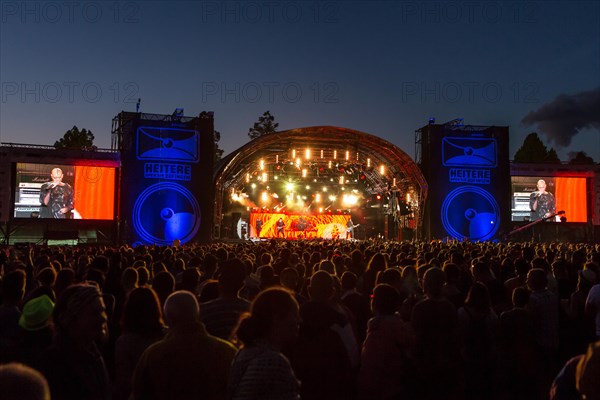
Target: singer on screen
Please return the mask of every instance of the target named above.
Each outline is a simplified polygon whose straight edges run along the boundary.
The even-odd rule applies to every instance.
[[[537,191],[530,194],[530,200],[531,220],[536,221],[541,219],[548,218],[555,215],[555,200],[553,195],[546,191],[546,182],[540,179],[537,183]]]
[[[62,182],[63,176],[63,171],[59,168],[54,168],[51,172],[51,177],[52,181],[44,183],[40,190],[40,201],[41,205],[40,212],[40,217],[45,218],[68,219],[72,218],[72,211],[74,208],[74,193],[73,189],[68,183]]]

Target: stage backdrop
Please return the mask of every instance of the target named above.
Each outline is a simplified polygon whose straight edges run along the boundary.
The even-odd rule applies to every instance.
[[[425,215],[425,230],[429,238],[436,239],[452,238],[460,240],[480,241],[497,239],[510,228],[510,181],[508,127],[491,127],[429,124],[421,129],[422,150],[422,169],[429,186]]]
[[[178,240],[184,243],[194,240],[209,241],[212,231],[212,219],[214,196],[212,177],[214,158],[213,123],[212,115],[196,118],[161,116],[150,114],[121,113],[117,118],[121,118],[120,142],[121,152],[121,200],[120,219],[122,223],[122,240],[132,243],[169,245]]]
[[[250,218],[250,237],[273,238],[277,238],[277,232],[276,223],[281,217],[285,225],[285,239],[316,238],[334,239],[338,238],[342,239],[346,239],[346,227],[351,215],[333,215],[329,214],[317,215],[283,214],[284,213],[251,213]],[[262,228],[257,233],[257,221],[259,218],[262,222]]]

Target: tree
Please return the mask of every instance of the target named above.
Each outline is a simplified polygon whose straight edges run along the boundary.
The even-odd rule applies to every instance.
[[[537,133],[534,132],[529,134],[524,140],[523,144],[517,151],[514,157],[514,161],[528,163],[561,163],[556,152],[552,147],[549,151],[540,139]]]
[[[54,148],[70,148],[86,150],[93,150],[97,147],[93,145],[94,137],[93,133],[85,128],[80,131],[77,126],[73,126],[70,130],[66,131],[63,137],[54,143]]]
[[[276,131],[280,123],[274,123],[275,117],[271,115],[270,111],[266,111],[258,120],[253,127],[249,129],[248,135],[250,138],[252,140],[270,133],[276,132]]]
[[[215,151],[214,158],[214,162],[217,163],[223,156],[224,150],[219,148],[219,144],[217,143],[221,140],[221,135],[219,131],[215,130],[214,131]]]
[[[580,152],[576,152],[569,162],[569,164],[576,165],[593,165],[594,161],[592,157],[588,156],[585,151],[578,151]]]

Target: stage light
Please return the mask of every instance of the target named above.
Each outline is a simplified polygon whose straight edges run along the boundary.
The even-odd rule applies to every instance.
[[[278,180],[279,177],[276,175],[274,176],[274,180]]]
[[[308,147],[305,151],[305,157],[308,161],[311,157],[311,151]]]
[[[337,159],[337,150],[334,150],[334,154],[333,158],[336,159]]]
[[[295,186],[293,183],[289,182],[286,185],[286,190],[287,188],[288,192],[290,192],[294,190]]]
[[[307,169],[302,169],[302,177],[305,178],[307,177]]]
[[[256,188],[256,184],[254,183],[253,182],[251,186],[253,190],[254,189]]]
[[[292,151],[292,157],[290,158],[295,159],[296,157],[296,151],[294,148]]]
[[[316,203],[320,203],[321,201],[321,195],[320,193],[316,193],[315,196],[315,201]]]
[[[342,185],[344,184],[344,176],[340,176],[339,180],[339,184]]]
[[[279,155],[276,155],[276,159],[275,162],[278,163],[279,163]]]
[[[268,195],[266,191],[263,191],[261,195],[261,199],[263,202],[267,202],[268,200]]]
[[[265,166],[265,164],[264,159],[260,159],[259,164],[259,168],[262,172],[264,170]]]
[[[267,182],[268,180],[268,175],[265,171],[263,174],[262,172],[262,180],[263,182]]]
[[[327,192],[328,188],[324,186],[322,190],[324,191],[322,192]]]
[[[367,168],[370,168],[371,166],[371,159],[369,158],[367,158]]]
[[[319,213],[323,213],[323,209],[321,206],[319,209]]]
[[[344,207],[348,207],[355,206],[358,202],[358,198],[356,195],[352,194],[344,194],[342,199],[342,203]]]
[[[320,150],[320,157],[321,159],[324,158],[324,150]]]
[[[396,178],[393,178],[393,180],[392,187],[396,187]]]
[[[382,196],[378,194],[377,193],[376,198],[377,200],[381,200]]]
[[[311,188],[309,187],[311,186],[307,185],[305,186],[306,190],[309,190]]]
[[[382,164],[380,167],[380,173],[381,175],[385,175],[385,166]]]
[[[350,157],[350,152],[347,150],[345,154],[345,159],[348,161]]]
[[[296,167],[299,168],[300,168],[301,164],[301,160],[298,156],[298,158],[296,158]]]
[[[248,172],[246,175],[246,183],[249,183],[250,181],[250,175]]]
[[[328,164],[328,169],[331,169],[332,167],[332,161],[329,161]]]
[[[334,201],[336,200],[336,196],[334,195],[330,195],[329,198],[329,200],[333,202]]]

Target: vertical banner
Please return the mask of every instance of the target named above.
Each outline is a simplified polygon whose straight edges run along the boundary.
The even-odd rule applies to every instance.
[[[423,138],[423,169],[430,189],[427,207],[429,236],[438,239],[450,238],[459,240],[480,241],[493,240],[509,229],[510,213],[510,171],[508,151],[508,127],[486,127],[430,125],[422,128]]]
[[[122,134],[127,135],[122,141],[121,209],[120,214],[123,227],[123,239],[128,242],[142,244],[170,245],[177,240],[183,243],[195,240],[206,241],[211,239],[214,189],[212,182],[214,155],[213,126],[212,114],[197,118],[179,118],[175,121],[164,118],[158,121],[152,118],[132,120]]]

